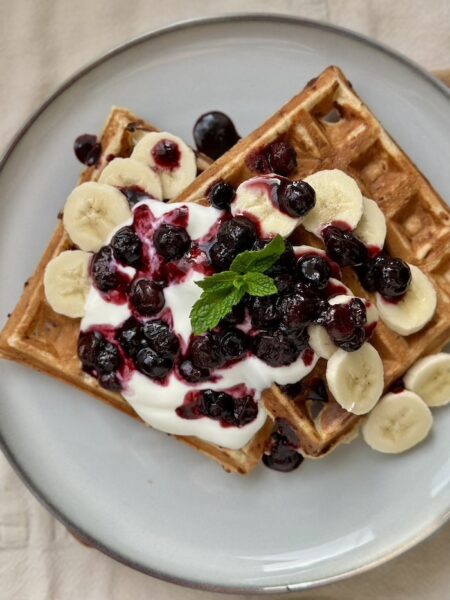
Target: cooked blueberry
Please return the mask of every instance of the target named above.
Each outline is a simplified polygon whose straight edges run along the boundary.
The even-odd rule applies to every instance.
[[[197,383],[201,381],[207,380],[211,375],[209,369],[200,368],[193,365],[192,361],[188,360],[184,360],[179,366],[179,371],[182,377],[186,380],[192,383]]]
[[[128,186],[120,188],[120,190],[126,197],[131,208],[132,207],[139,202],[144,200],[148,200],[150,196],[139,187],[137,186]],[[136,213],[135,216],[136,219]]]
[[[401,296],[407,292],[411,282],[411,270],[408,264],[399,258],[388,258],[381,262],[381,263],[376,271],[376,282],[375,286],[377,291],[384,296],[388,298],[393,298]]]
[[[168,169],[173,169],[179,166],[181,154],[178,145],[175,141],[167,139],[161,139],[152,149],[151,154],[157,166]]]
[[[337,345],[346,352],[350,352],[358,350],[364,343],[366,338],[365,331],[363,327],[356,327],[353,332],[351,336],[347,339],[342,341],[335,340],[336,345]]]
[[[233,397],[224,392],[218,392],[208,389],[203,391],[200,400],[200,407],[202,414],[215,420],[223,420],[227,422],[233,419],[234,402]]]
[[[101,153],[101,144],[97,142],[97,137],[94,135],[88,134],[84,134],[76,137],[74,144],[74,151],[76,156],[79,161],[88,166],[91,166],[97,163]]]
[[[274,326],[278,324],[281,318],[277,296],[253,297],[249,299],[249,308],[252,325],[256,329]]]
[[[323,237],[327,253],[330,258],[342,266],[355,266],[360,265],[366,261],[368,257],[367,247],[351,233],[340,229],[334,226],[328,226],[323,232]]]
[[[213,185],[208,194],[208,198],[211,205],[216,208],[222,210],[228,210],[232,201],[234,200],[236,192],[234,188],[231,184],[221,181]]]
[[[143,347],[144,344],[140,328],[140,324],[134,319],[130,317],[117,332],[116,337],[126,354],[131,357],[134,358],[139,350]]]
[[[257,237],[255,226],[250,220],[244,217],[236,217],[226,221],[220,226],[217,237],[218,241],[236,252],[241,252],[251,248]]]
[[[162,287],[153,281],[146,279],[138,279],[132,284],[130,292],[130,298],[133,305],[140,314],[146,316],[151,316],[159,312],[163,307],[165,303],[165,300]]]
[[[220,242],[215,242],[209,250],[209,257],[211,264],[216,272],[228,270],[230,266],[236,255],[236,253],[234,249],[228,247],[224,244]]]
[[[104,340],[102,334],[96,331],[85,332],[81,331],[78,340],[78,356],[84,368],[91,369],[95,367],[95,362],[97,354],[103,344]]]
[[[290,182],[281,188],[278,197],[280,208],[289,215],[295,218],[298,218],[304,216],[315,206],[316,199],[314,189],[305,181],[298,180]]]
[[[304,282],[312,285],[320,289],[326,289],[331,272],[328,262],[323,258],[317,255],[311,255],[305,255],[301,257],[297,263],[296,272],[300,280]]]
[[[293,273],[296,262],[296,259],[293,247],[289,241],[285,240],[285,249],[283,253],[277,260],[266,272],[266,274],[272,277],[282,273]],[[268,243],[264,240],[264,246]],[[256,249],[254,244],[254,249]]]
[[[272,171],[280,175],[286,176],[292,173],[297,168],[297,158],[295,150],[289,143],[282,141],[276,141],[268,146],[267,151],[268,160]]]
[[[245,307],[244,302],[242,302],[234,306],[233,306],[230,313],[219,322],[219,327],[224,328],[238,324],[242,323],[245,318]]]
[[[180,259],[187,253],[190,248],[191,242],[190,236],[184,228],[168,224],[163,224],[158,228],[154,234],[153,239],[156,251],[165,259],[168,261],[172,261]]]
[[[253,351],[256,356],[272,367],[287,365],[295,361],[299,354],[294,345],[289,339],[286,333],[280,330],[272,332],[262,332],[256,335],[253,341]]]
[[[280,302],[280,312],[283,323],[290,328],[299,328],[309,323],[317,317],[320,311],[321,306],[314,294],[305,289],[300,290],[292,293],[283,297]]]
[[[166,323],[158,320],[150,321],[143,324],[140,331],[147,344],[159,355],[174,358],[179,349],[179,341],[177,336],[169,327]]]
[[[98,251],[93,257],[91,264],[91,272],[94,284],[100,291],[107,292],[118,287],[119,283],[119,279],[115,265],[113,263],[112,250],[110,246],[105,246]]]
[[[110,391],[117,392],[121,391],[122,387],[115,373],[111,372],[112,373],[104,373],[99,376],[98,380],[101,387]]]
[[[239,398],[234,399],[233,422],[236,426],[241,427],[246,425],[251,422],[255,420],[258,414],[258,407],[254,399],[249,395]]]
[[[142,242],[136,234],[131,226],[125,226],[118,230],[111,240],[111,244],[115,258],[119,261],[127,265],[135,267],[139,267],[142,257]]]
[[[218,336],[218,341],[221,354],[226,361],[240,359],[246,354],[246,337],[245,333],[237,329],[232,329],[223,333]]]
[[[217,367],[223,363],[223,358],[220,351],[219,345],[215,336],[209,333],[197,337],[192,341],[190,351],[192,361],[194,365],[200,368],[212,369]]]
[[[277,288],[279,293],[286,293],[291,292],[294,284],[294,276],[289,273],[281,273],[274,276],[274,282]]]
[[[347,341],[354,335],[356,328],[361,328],[367,323],[367,316],[364,303],[358,298],[354,298],[346,304],[337,304],[330,306],[327,311],[324,324],[330,336],[336,343],[340,342]]]
[[[110,373],[118,369],[121,364],[121,358],[118,350],[116,346],[110,342],[104,340],[101,344],[94,360],[94,367],[100,374],[105,373]]]
[[[294,346],[297,352],[299,353],[307,347],[309,342],[309,338],[308,334],[307,329],[302,327],[298,328],[290,329],[282,326],[280,329],[285,332],[288,338]]]
[[[211,111],[200,116],[194,125],[193,134],[196,145],[199,151],[216,160],[237,143],[240,138],[232,121],[227,115],[219,111]]]
[[[380,255],[373,259],[368,260],[359,266],[355,268],[355,270],[358,276],[359,280],[365,289],[370,292],[374,292],[376,289],[376,281],[378,272],[381,266],[384,262],[389,260],[389,258],[383,255]]]
[[[265,466],[274,470],[282,472],[289,472],[295,470],[302,462],[304,460],[302,455],[293,447],[288,443],[286,439],[278,434],[273,434],[271,442],[270,454],[264,454],[262,459]]]
[[[272,169],[269,163],[268,156],[265,149],[252,152],[245,158],[245,163],[249,170],[255,172],[259,174],[265,174],[270,173]]]
[[[169,357],[160,355],[152,349],[147,347],[140,350],[137,355],[136,360],[136,365],[139,371],[153,379],[163,379],[171,370],[173,366],[173,360]]]

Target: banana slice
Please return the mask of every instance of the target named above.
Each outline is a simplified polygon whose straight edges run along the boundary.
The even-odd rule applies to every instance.
[[[363,196],[363,214],[356,228],[353,233],[368,247],[371,255],[377,255],[383,248],[387,232],[386,221],[383,213],[376,202]]]
[[[403,379],[406,388],[414,392],[420,396],[428,406],[435,407],[446,405],[450,402],[450,354],[444,353],[439,353],[421,358],[408,370]]]
[[[131,217],[131,211],[125,197],[119,190],[112,186],[95,182],[85,182],[74,189],[67,199],[64,209],[63,218],[63,224],[72,241],[83,250],[96,252],[104,245],[115,228],[126,221]]]
[[[172,199],[180,193],[195,179],[197,171],[196,159],[193,150],[178,137],[166,132],[151,132],[144,135],[136,145],[130,157],[152,168],[160,178],[163,198]]]
[[[381,318],[390,329],[403,336],[407,336],[421,330],[432,318],[435,312],[437,301],[437,295],[432,283],[428,277],[417,267],[409,264],[412,277],[410,287],[402,299],[397,302],[392,302],[385,299],[378,293],[376,295],[376,305]]]
[[[367,444],[375,450],[385,453],[401,453],[420,443],[429,433],[433,422],[433,418],[430,410],[422,399],[416,393],[406,390],[399,393],[389,393],[384,396],[370,414],[362,429],[363,437]]]
[[[354,414],[360,415],[369,412],[375,405],[383,392],[384,378],[383,364],[379,355],[375,348],[368,343],[364,343],[360,349],[349,353],[339,348],[328,360],[326,371],[326,377],[329,388],[337,402],[346,410]]]
[[[139,161],[129,158],[115,158],[105,167],[100,176],[99,182],[120,188],[125,187],[137,186],[142,190],[155,199],[162,200],[162,189],[160,180],[157,174],[151,169]]]
[[[257,220],[262,237],[271,237],[277,234],[287,238],[302,220],[302,218],[294,218],[278,209],[278,204],[277,197],[280,184],[280,178],[273,175],[264,175],[266,176],[254,177],[245,181],[239,185],[236,191],[236,196],[231,205],[231,211],[233,215],[250,215]]]
[[[309,337],[309,345],[319,357],[327,360],[339,349],[334,343],[324,327],[320,325],[309,325],[307,329]]]
[[[69,250],[63,252],[48,263],[44,273],[44,286],[46,298],[49,304],[55,312],[74,318],[83,317],[86,299],[91,285],[89,275],[89,266],[92,254],[81,250]]]
[[[320,237],[321,233],[325,226],[334,223],[342,223],[353,230],[359,224],[363,211],[363,200],[361,192],[355,180],[342,171],[335,169],[319,171],[303,179],[316,191],[316,205],[304,218],[303,225],[307,230]]]

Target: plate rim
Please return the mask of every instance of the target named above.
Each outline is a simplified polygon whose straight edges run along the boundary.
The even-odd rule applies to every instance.
[[[375,568],[406,552],[438,531],[450,518],[450,507],[432,520],[429,526],[406,542],[395,547],[387,554],[354,568],[326,577],[293,584],[265,586],[251,584],[239,585],[217,585],[195,581],[144,565],[108,547],[96,539],[94,534],[86,532],[82,527],[74,523],[55,506],[16,457],[4,437],[0,426],[0,448],[17,475],[34,497],[80,542],[135,570],[167,582],[195,589],[215,592],[249,594],[255,593],[269,594],[293,592],[317,587],[343,580]],[[450,90],[424,68],[398,51],[365,35],[346,28],[319,20],[267,12],[234,12],[229,14],[179,20],[169,25],[148,31],[113,47],[82,66],[60,84],[31,114],[10,140],[0,158],[0,176],[9,158],[28,130],[45,110],[62,94],[81,78],[111,58],[145,42],[174,32],[193,28],[238,21],[276,22],[321,29],[329,32],[336,33],[381,51],[415,72],[450,100]]]

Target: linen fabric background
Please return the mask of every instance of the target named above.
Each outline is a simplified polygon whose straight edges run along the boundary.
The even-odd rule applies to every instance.
[[[67,78],[80,68],[112,47],[140,34],[183,19],[241,11],[276,12],[322,20],[356,30],[397,49],[429,70],[450,68],[450,2],[446,0],[280,0],[136,0],[132,2],[111,0],[0,0],[0,104],[3,117],[0,123],[0,154],[5,150],[14,133],[28,116]],[[181,588],[138,573],[79,543],[34,498],[18,479],[4,457],[0,454],[0,600],[172,600],[225,600],[227,596]],[[442,600],[450,599],[450,530],[448,526],[421,545],[378,569],[335,584],[291,596],[307,600]],[[235,600],[246,597],[233,595],[227,597]]]

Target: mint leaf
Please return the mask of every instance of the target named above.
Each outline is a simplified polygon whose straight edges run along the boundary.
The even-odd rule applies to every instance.
[[[278,290],[272,278],[262,273],[256,272],[247,272],[243,277],[247,293],[253,296],[266,296],[276,294]]]
[[[243,274],[251,271],[262,273],[270,268],[283,253],[285,250],[285,243],[283,238],[278,234],[270,243],[261,250],[253,251],[246,251],[238,255],[233,261],[231,265],[230,270],[234,272]]]
[[[202,280],[195,282],[197,286],[206,291],[218,291],[223,289],[232,287],[235,281],[239,276],[236,272],[226,271],[225,272],[217,273]]]
[[[198,335],[216,327],[222,318],[228,315],[234,305],[238,304],[245,294],[245,288],[229,288],[210,292],[204,291],[201,297],[193,306],[190,315],[191,322],[195,336]]]

